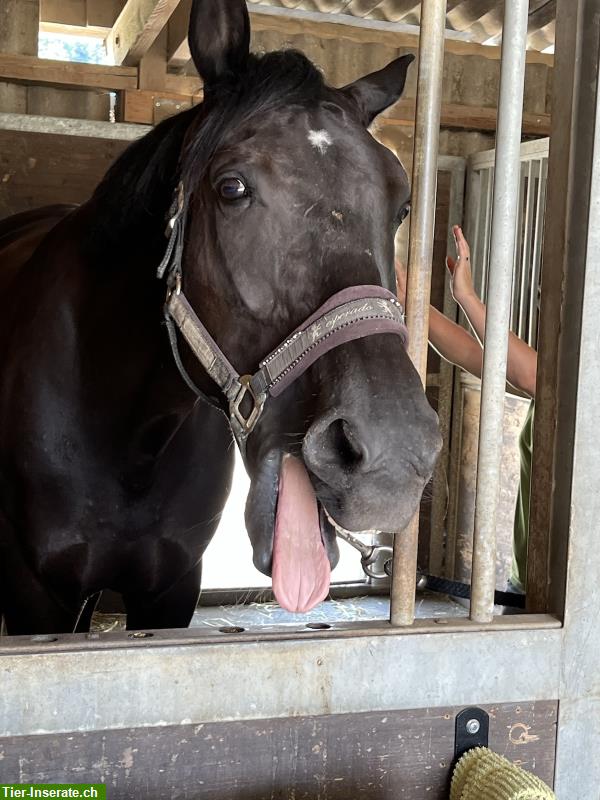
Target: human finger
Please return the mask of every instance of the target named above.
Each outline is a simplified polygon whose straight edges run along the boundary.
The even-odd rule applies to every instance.
[[[457,249],[459,258],[463,258],[468,261],[470,258],[470,247],[468,243],[460,226],[455,226],[455,238],[457,245]]]

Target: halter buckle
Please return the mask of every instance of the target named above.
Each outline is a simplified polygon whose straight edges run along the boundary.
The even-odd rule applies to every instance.
[[[237,394],[230,404],[230,414],[240,425],[245,436],[252,432],[262,412],[266,398],[266,394],[257,395],[251,384],[252,376],[247,374],[240,376],[239,381],[240,387]],[[247,418],[243,415],[240,407],[245,397],[249,393],[254,403],[253,408]]]

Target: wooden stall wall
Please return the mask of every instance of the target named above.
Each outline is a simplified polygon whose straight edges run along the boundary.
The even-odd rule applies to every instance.
[[[186,800],[436,800],[448,800],[448,778],[454,757],[454,726],[459,707],[228,722],[53,735],[0,739],[0,776],[3,781],[42,783],[106,783],[108,797],[123,800],[162,800],[170,796]],[[490,718],[490,748],[525,767],[551,785],[553,776],[557,712],[556,701],[485,706]],[[36,752],[35,759],[23,755]]]

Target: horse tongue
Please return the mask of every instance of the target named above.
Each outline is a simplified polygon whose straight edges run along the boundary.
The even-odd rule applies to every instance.
[[[287,454],[283,457],[279,480],[279,488],[273,548],[272,584],[275,598],[282,607],[291,612],[307,612],[327,596],[330,584],[330,565],[321,537],[319,515],[316,498],[307,471],[300,460]]]

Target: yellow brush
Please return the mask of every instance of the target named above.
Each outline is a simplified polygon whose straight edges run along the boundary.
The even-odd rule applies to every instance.
[[[512,764],[508,760],[486,748],[479,747],[468,751],[459,761],[454,771],[451,786],[450,800],[556,800],[556,796],[548,786],[535,776]]]

